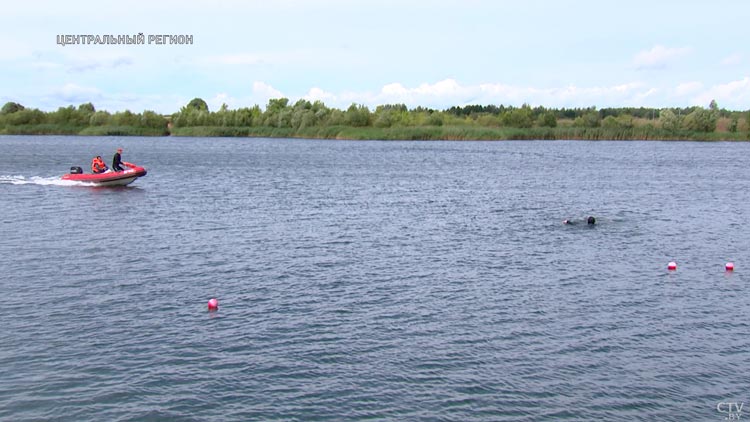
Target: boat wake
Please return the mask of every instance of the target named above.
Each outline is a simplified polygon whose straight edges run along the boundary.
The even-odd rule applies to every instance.
[[[27,185],[61,186],[94,186],[94,184],[86,182],[77,181],[63,180],[58,177],[43,177],[35,176],[28,178],[18,175],[0,175],[0,184]]]

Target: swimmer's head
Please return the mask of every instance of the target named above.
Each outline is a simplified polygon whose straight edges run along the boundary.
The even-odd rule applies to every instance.
[[[589,216],[587,220],[587,224],[590,225],[594,225],[596,223],[596,219],[592,216]]]

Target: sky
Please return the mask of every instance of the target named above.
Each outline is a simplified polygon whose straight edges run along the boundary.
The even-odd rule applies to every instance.
[[[561,107],[707,107],[711,100],[730,110],[750,110],[750,1],[705,1],[683,0],[608,2],[601,1],[369,0],[252,1],[226,0],[198,0],[42,1],[28,0],[5,3],[0,14],[0,104],[10,101],[47,111],[91,101],[98,110],[173,113],[196,96],[205,100],[213,111],[225,103],[231,108],[265,106],[270,98],[320,100],[330,107],[345,108],[354,103],[370,106],[395,103],[441,109],[468,104]],[[144,33],[145,44],[125,45],[79,43],[60,45],[65,35],[134,35]],[[192,44],[148,43],[150,35],[192,35]]]

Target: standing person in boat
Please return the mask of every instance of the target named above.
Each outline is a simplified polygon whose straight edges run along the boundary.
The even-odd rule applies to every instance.
[[[124,150],[122,148],[118,148],[116,153],[114,154],[112,167],[113,171],[124,171],[124,170],[121,166],[122,162],[121,158],[121,154]]]
[[[91,169],[94,174],[100,174],[106,172],[108,169],[101,156],[96,156],[96,157],[92,159]]]

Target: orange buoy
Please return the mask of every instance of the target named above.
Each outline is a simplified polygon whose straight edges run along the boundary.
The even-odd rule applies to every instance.
[[[211,298],[208,302],[208,310],[211,311],[217,311],[218,309],[218,300],[215,298]]]
[[[667,270],[673,271],[677,269],[677,265],[676,262],[672,261],[670,263],[669,261],[667,268],[669,269]]]

